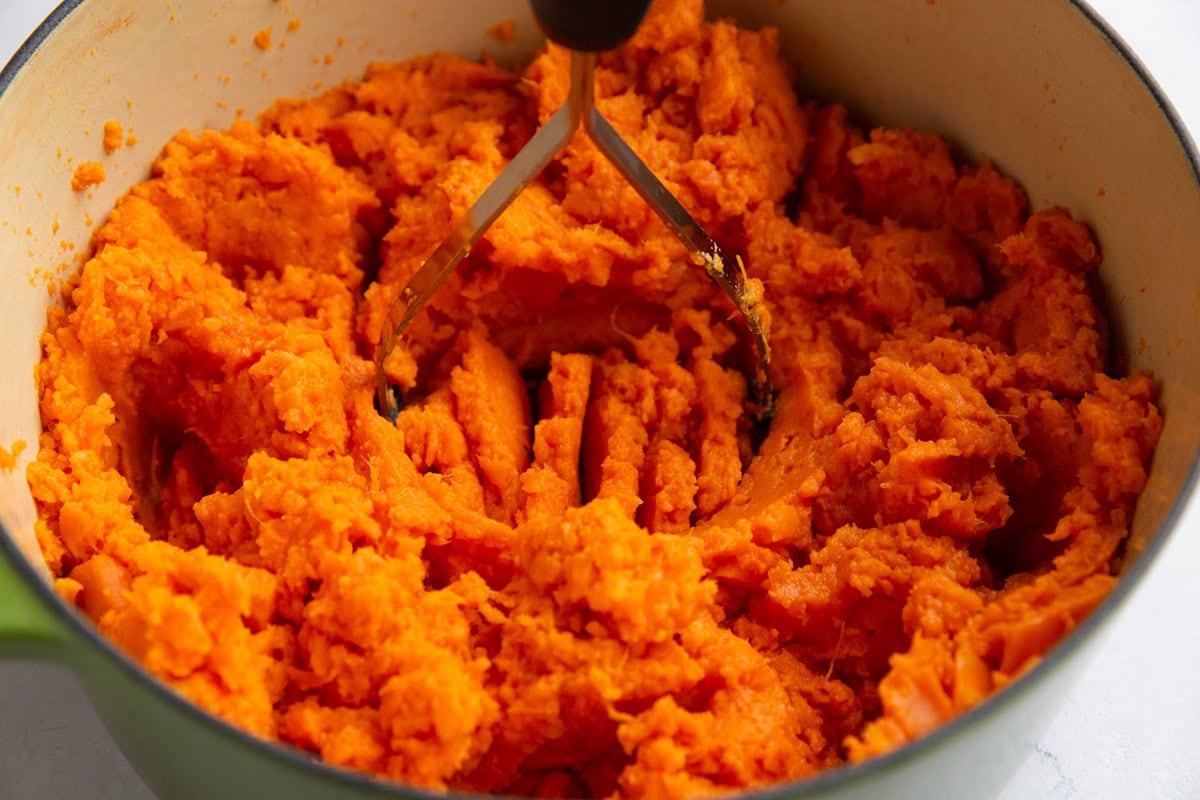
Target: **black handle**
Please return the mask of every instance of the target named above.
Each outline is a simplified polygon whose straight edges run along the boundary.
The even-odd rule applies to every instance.
[[[645,16],[651,0],[531,0],[533,11],[544,32],[553,41],[570,49],[587,52],[596,52],[613,49],[632,36]]]

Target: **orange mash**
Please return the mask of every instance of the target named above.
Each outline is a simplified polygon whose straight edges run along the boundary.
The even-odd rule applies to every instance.
[[[700,0],[662,0],[628,46],[600,58],[598,105],[665,183],[766,289],[779,410],[757,453],[748,437],[746,365],[733,308],[593,145],[579,137],[486,236],[410,332],[389,370],[413,395],[394,427],[373,410],[371,358],[388,304],[471,202],[566,96],[568,54],[552,46],[520,73],[440,55],[372,67],[364,78],[309,101],[282,101],[255,124],[175,137],[157,160],[152,177],[118,202],[63,309],[51,311],[39,374],[44,435],[28,476],[40,510],[39,539],[60,592],[152,673],[213,714],[341,765],[412,784],[524,795],[669,798],[711,794],[795,779],[881,753],[924,734],[1023,674],[1107,595],[1160,425],[1148,376],[1108,377],[1107,329],[1094,294],[1099,253],[1087,228],[1059,209],[1029,213],[1024,192],[990,165],[959,165],[935,134],[855,127],[844,108],[797,100],[775,34],[704,21]]]

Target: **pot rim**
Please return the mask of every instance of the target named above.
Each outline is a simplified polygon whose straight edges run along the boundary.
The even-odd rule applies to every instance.
[[[926,755],[949,738],[962,735],[991,719],[1053,673],[1058,664],[1093,638],[1141,582],[1176,529],[1200,483],[1200,451],[1196,452],[1178,493],[1156,534],[1106,598],[1026,673],[979,704],[924,735],[900,747],[861,763],[844,765],[807,778],[731,795],[739,800],[818,800],[826,790],[870,781]],[[497,796],[466,792],[440,792],[382,779],[322,761],[316,756],[284,742],[262,739],[199,707],[147,671],[107,639],[90,621],[67,604],[36,571],[0,523],[0,557],[7,558],[29,587],[71,634],[118,666],[134,682],[191,719],[261,755],[321,778],[400,800],[463,800]],[[1143,62],[1113,28],[1084,0],[1066,0],[1119,55],[1142,83],[1169,124],[1189,164],[1196,189],[1200,192],[1200,152],[1175,108]],[[57,27],[87,0],[63,0],[23,43],[0,72],[0,98]]]

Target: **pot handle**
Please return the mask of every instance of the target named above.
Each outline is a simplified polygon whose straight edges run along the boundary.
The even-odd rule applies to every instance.
[[[27,577],[13,561],[15,557],[5,546],[0,546],[0,658],[32,658],[65,661],[71,636],[66,626],[33,590]]]

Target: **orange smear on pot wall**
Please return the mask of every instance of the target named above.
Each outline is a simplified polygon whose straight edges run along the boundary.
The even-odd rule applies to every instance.
[[[106,154],[110,155],[119,149],[125,144],[123,127],[119,120],[107,120],[104,125],[103,147]]]
[[[74,171],[71,182],[72,189],[78,193],[101,184],[107,179],[106,171],[102,163],[92,161],[83,161]]]
[[[515,23],[511,20],[505,20],[489,28],[488,33],[498,41],[506,44],[514,41],[516,32]]]
[[[544,796],[690,797],[791,780],[889,750],[938,726],[1028,670],[1105,596],[1160,425],[1148,376],[1106,377],[1106,330],[1091,290],[1099,255],[1087,229],[1059,210],[1029,214],[1024,193],[990,166],[955,165],[942,139],[911,131],[857,129],[842,107],[796,100],[774,35],[705,21],[698,1],[663,0],[626,48],[600,58],[599,107],[701,222],[743,256],[770,313],[778,411],[767,440],[752,454],[743,410],[747,391],[731,307],[617,173],[581,138],[501,219],[420,318],[389,365],[393,380],[422,389],[393,427],[373,411],[371,356],[388,304],[465,209],[566,96],[567,53],[551,47],[519,74],[439,55],[371,68],[365,78],[310,101],[282,101],[255,126],[176,137],[158,159],[152,178],[119,201],[65,309],[51,312],[39,374],[44,435],[28,475],[40,511],[39,538],[60,590],[153,673],[205,708],[265,737],[281,738],[335,763],[424,786]],[[356,299],[368,270],[380,276]]]
[[[0,444],[0,470],[10,471],[14,469],[18,458],[26,450],[26,441],[18,439],[8,449]]]

